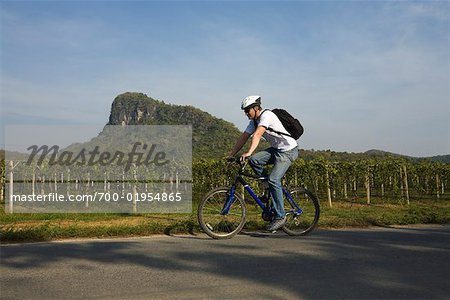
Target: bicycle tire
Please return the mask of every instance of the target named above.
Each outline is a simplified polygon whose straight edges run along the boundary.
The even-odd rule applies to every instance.
[[[291,196],[295,202],[302,210],[302,214],[296,214],[295,209],[290,206],[287,200],[285,202],[285,208],[287,220],[286,224],[282,228],[283,231],[292,236],[300,236],[309,234],[310,232],[314,230],[318,223],[320,215],[320,206],[318,202],[317,197],[311,192],[303,188],[295,188],[290,191]],[[286,207],[287,204],[290,207]]]
[[[215,239],[227,239],[231,238],[240,232],[244,226],[246,221],[246,208],[245,203],[238,194],[233,195],[235,198],[227,215],[222,215],[220,214],[226,200],[227,194],[231,188],[228,187],[220,187],[210,191],[199,203],[197,212],[198,222],[203,231],[209,236]]]

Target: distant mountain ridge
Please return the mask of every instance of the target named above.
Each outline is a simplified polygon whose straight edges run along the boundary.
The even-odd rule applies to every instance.
[[[156,100],[142,93],[130,92],[126,92],[116,97],[113,102],[111,107],[111,111],[108,124],[113,125],[179,125],[188,124],[193,126],[193,154],[194,158],[217,158],[224,157],[233,146],[237,138],[240,136],[241,132],[231,123],[215,117],[210,114],[192,106],[186,106],[167,104],[164,101]],[[303,150],[301,154],[310,159],[319,156],[329,157],[330,159],[347,160],[353,160],[372,157],[379,158],[390,156],[409,159],[414,161],[427,160],[450,163],[450,155],[436,156],[423,158],[411,157],[380,150],[373,149],[362,153],[340,153],[332,151],[323,151]]]
[[[233,147],[236,140],[242,132],[232,123],[215,117],[208,113],[192,106],[187,106],[168,104],[163,101],[153,99],[142,93],[132,92],[127,92],[117,96],[112,103],[108,124],[109,125],[192,125],[193,131],[193,140],[192,138],[193,149],[192,153],[194,159],[209,158],[221,158],[227,155],[229,150]],[[339,160],[350,161],[370,158],[381,159],[389,157],[397,157],[419,162],[425,160],[447,163],[450,163],[450,155],[443,155],[428,157],[412,157],[375,149],[360,153],[338,152],[330,150],[301,150],[299,157],[308,160],[319,157],[323,157],[330,160]],[[19,153],[7,152],[9,159],[25,159]],[[5,155],[5,151],[0,149],[0,159],[4,159]],[[267,146],[267,143],[263,142],[261,147]]]
[[[450,163],[450,154],[446,155],[441,155],[429,157],[415,157],[398,154],[381,150],[373,149],[372,149],[365,152],[364,153],[370,156],[381,157],[389,156],[396,157],[404,158],[415,161],[415,160],[420,161],[424,160],[428,160],[437,162]]]

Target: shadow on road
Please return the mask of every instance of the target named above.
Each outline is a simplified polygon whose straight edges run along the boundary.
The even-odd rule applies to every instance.
[[[71,242],[60,242],[2,246],[0,255],[3,272],[18,270],[28,271],[43,268],[69,260],[76,267],[78,262],[83,262],[82,267],[86,268],[86,262],[93,264],[93,273],[96,265],[132,265],[146,268],[150,271],[167,271],[186,272],[220,278],[230,278],[283,290],[302,298],[450,298],[450,289],[446,283],[450,275],[450,226],[433,228],[392,228],[356,230],[319,230],[307,237],[290,237],[283,234],[247,233],[230,240],[214,240],[200,236],[156,237],[147,239]],[[14,288],[13,279],[6,281],[6,288]],[[258,295],[265,298],[272,298],[268,295]]]

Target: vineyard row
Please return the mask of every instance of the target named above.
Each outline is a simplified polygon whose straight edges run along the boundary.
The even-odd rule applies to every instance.
[[[291,166],[284,179],[284,184],[288,186],[303,186],[316,193],[322,201],[326,200],[331,207],[334,199],[345,199],[361,197],[369,204],[374,197],[385,199],[395,199],[404,200],[408,205],[410,198],[427,198],[450,199],[445,190],[450,184],[450,164],[433,162],[414,162],[397,159],[388,159],[379,161],[373,160],[363,160],[351,162],[331,161],[324,159],[318,159],[306,161],[298,158]],[[238,170],[225,162],[217,160],[197,161],[193,167],[194,186],[206,190],[219,185],[229,185]],[[250,184],[262,187],[259,182],[250,180]]]
[[[321,201],[327,201],[330,207],[334,200],[343,199],[364,198],[367,203],[371,202],[373,198],[390,199],[398,199],[409,203],[410,198],[433,198],[450,200],[448,189],[450,182],[450,164],[425,161],[419,162],[398,159],[347,161],[332,161],[320,158],[312,160],[297,159],[291,166],[284,179],[284,184],[291,187],[298,186],[303,186],[316,193]],[[200,195],[212,188],[219,186],[229,186],[237,173],[238,166],[229,164],[223,160],[195,160],[192,165],[192,173],[194,194]],[[2,161],[0,183],[0,199],[3,199],[6,173],[4,161]],[[250,184],[256,188],[259,193],[263,187],[260,182],[249,179]],[[179,170],[173,169],[171,174],[167,174],[167,178],[177,178]]]

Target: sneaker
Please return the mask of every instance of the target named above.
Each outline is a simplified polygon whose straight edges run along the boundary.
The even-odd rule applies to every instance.
[[[286,216],[281,219],[275,219],[265,228],[269,231],[274,231],[284,226],[285,225],[287,220]]]

